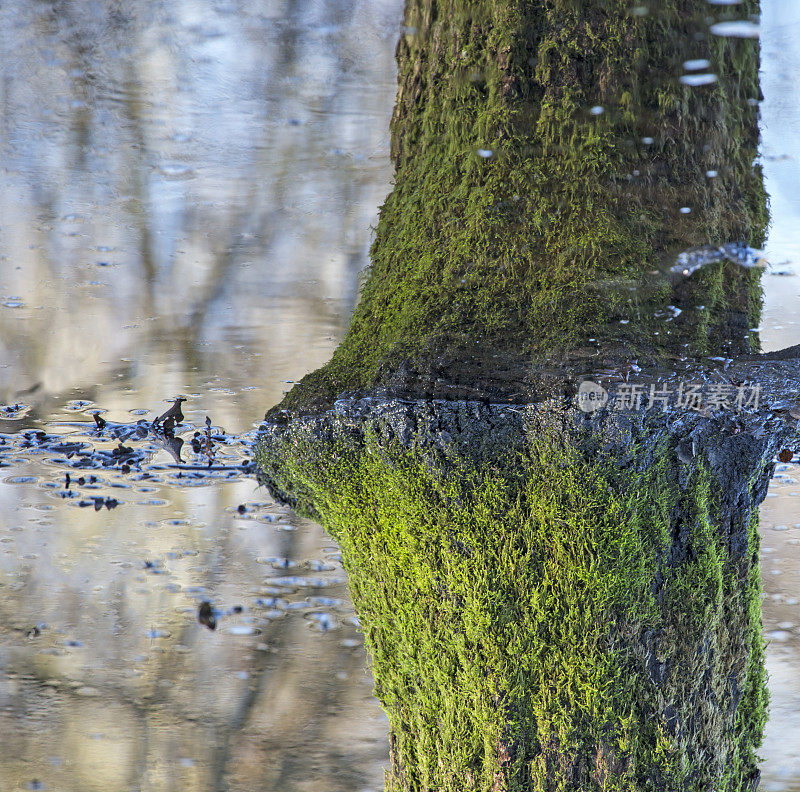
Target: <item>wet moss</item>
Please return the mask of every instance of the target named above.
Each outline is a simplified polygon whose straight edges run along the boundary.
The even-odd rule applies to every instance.
[[[407,0],[404,30],[397,49],[399,90],[392,125],[392,152],[396,170],[393,189],[383,205],[359,302],[349,332],[328,365],[304,379],[286,398],[283,407],[319,407],[340,392],[381,385],[402,364],[418,365],[447,356],[470,358],[477,350],[528,355],[533,362],[566,355],[592,337],[640,357],[658,357],[677,349],[697,353],[751,351],[747,329],[757,324],[761,296],[758,274],[720,263],[677,284],[664,274],[676,252],[701,244],[740,241],[759,246],[767,224],[765,196],[757,156],[758,45],[756,41],[716,37],[708,33],[706,0],[665,0],[644,17],[632,14],[630,0],[528,2],[516,0],[468,3],[457,0]],[[678,82],[685,59],[707,57],[718,80],[713,86],[690,87]],[[669,303],[682,308],[685,320],[666,325],[655,317]],[[737,5],[737,15],[757,11],[757,1]]]
[[[742,241],[759,246],[766,226],[766,199],[757,165],[758,43],[709,36],[706,0],[663,0],[644,17],[632,13],[630,0],[486,0],[407,0],[406,31],[397,48],[399,91],[391,130],[396,183],[382,210],[362,291],[350,330],[328,365],[305,378],[271,414],[283,422],[257,449],[261,476],[300,512],[320,520],[340,544],[370,654],[377,695],[391,719],[390,791],[752,790],[766,709],[755,505],[747,484],[715,464],[680,462],[679,433],[642,431],[611,449],[589,430],[569,431],[566,411],[514,439],[515,423],[475,418],[477,446],[505,449],[491,458],[469,455],[434,420],[428,444],[374,433],[358,412],[335,427],[321,409],[342,391],[375,389],[404,369],[425,368],[435,377],[439,360],[454,360],[473,373],[519,357],[529,368],[566,359],[591,338],[625,356],[662,360],[673,354],[749,351],[760,308],[759,273],[717,263],[676,281],[666,273],[677,252],[702,244]],[[697,89],[679,83],[683,60],[709,57],[719,81]],[[683,317],[664,324],[662,311],[673,304]],[[736,14],[758,11],[756,0],[744,0]],[[756,466],[755,451],[741,463]]]
[[[704,463],[689,469],[676,458],[676,440],[643,434],[623,456],[603,452],[598,438],[571,439],[552,431],[538,431],[501,461],[481,464],[428,448],[405,447],[374,434],[327,437],[290,431],[292,441],[280,446],[280,459],[264,444],[258,463],[275,484],[298,495],[300,508],[320,519],[341,547],[353,600],[364,629],[378,696],[391,721],[392,767],[387,777],[388,790],[675,790],[746,790],[757,776],[757,757],[766,710],[755,507],[732,517],[715,494],[723,485]],[[732,521],[744,520],[746,543],[733,542]]]

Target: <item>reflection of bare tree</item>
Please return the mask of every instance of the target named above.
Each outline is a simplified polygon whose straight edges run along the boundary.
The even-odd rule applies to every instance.
[[[75,397],[94,400],[116,421],[183,391],[194,395],[187,407],[209,413],[216,424],[249,428],[292,379],[323,363],[347,323],[378,203],[388,190],[389,167],[384,144],[394,90],[393,31],[401,0],[242,1],[231,14],[224,1],[197,7],[151,0],[91,4],[70,0],[36,3],[13,0],[0,5],[0,52],[3,57],[0,200],[0,401],[23,400],[32,407],[24,426],[41,426]],[[0,489],[0,730],[10,741],[0,760],[0,787],[23,787],[37,776],[63,792],[98,790],[354,790],[379,782],[385,749],[360,650],[340,643],[357,639],[348,623],[324,636],[310,629],[300,610],[262,623],[263,635],[236,638],[198,626],[187,587],[202,584],[222,602],[244,603],[258,617],[254,591],[265,570],[253,557],[274,554],[298,560],[321,557],[329,541],[313,526],[283,533],[253,522],[243,533],[226,516],[240,499],[266,497],[247,487],[238,497],[216,488],[169,490],[160,483],[128,482],[123,508],[91,514],[59,501],[44,486],[56,478],[38,459],[28,465],[40,482]],[[177,546],[197,553],[173,558],[163,579],[142,570],[143,556],[165,557]],[[337,617],[348,614],[346,589],[339,585],[285,594],[291,605],[316,592],[342,599]],[[153,509],[186,514],[187,526],[166,527]],[[237,392],[236,399],[207,390],[213,380]],[[40,621],[51,625],[35,638],[25,634]],[[7,296],[19,296],[22,308],[1,307]],[[158,495],[169,507],[136,505]],[[144,639],[154,625],[170,638]],[[17,432],[20,421],[0,428]]]
[[[135,65],[131,60],[125,63],[127,74],[123,86],[123,109],[134,143],[125,154],[131,196],[126,207],[133,220],[138,233],[138,251],[144,277],[144,284],[147,300],[143,308],[146,314],[152,311],[157,278],[157,267],[154,255],[151,225],[148,215],[150,204],[147,187],[144,161],[148,148],[143,126],[145,122],[146,113],[141,96],[141,81],[134,72]]]
[[[364,656],[309,631],[302,618],[290,616],[267,623],[262,640],[270,649],[242,652],[196,624],[193,613],[180,612],[165,601],[159,610],[158,625],[172,634],[149,653],[142,676],[132,678],[125,673],[127,653],[115,651],[102,668],[70,669],[69,657],[43,655],[24,671],[30,652],[47,640],[47,631],[35,639],[23,638],[28,624],[50,606],[51,591],[32,566],[12,596],[0,602],[0,647],[12,657],[5,672],[24,674],[24,682],[2,718],[20,736],[23,755],[37,757],[36,734],[26,727],[27,700],[49,696],[53,712],[66,717],[62,728],[74,729],[80,719],[85,740],[103,719],[103,711],[113,711],[115,724],[123,731],[129,762],[99,782],[106,789],[183,789],[175,763],[178,756],[194,757],[205,779],[195,789],[220,790],[230,788],[290,790],[308,774],[308,756],[326,764],[314,772],[329,789],[347,790],[370,782],[365,765],[354,766],[348,751],[352,730],[346,727],[353,700],[352,680],[363,670]],[[115,585],[112,612],[98,615],[82,589],[59,588],[57,609],[62,627],[75,626],[85,643],[86,653],[104,642],[109,623],[128,644],[145,622],[129,585]],[[225,533],[197,561],[208,591],[231,584],[231,565],[242,549]],[[302,532],[287,532],[274,550],[296,559],[311,549]],[[57,755],[78,737],[57,731],[47,750]],[[331,680],[327,667],[346,672],[348,680]],[[14,782],[15,777],[0,763],[0,777]],[[177,774],[171,784],[155,783],[170,773]],[[229,661],[249,676],[239,681]],[[174,742],[178,755],[165,751],[165,741]],[[121,769],[120,786],[108,782]],[[78,772],[80,763],[76,755],[70,758]],[[255,763],[252,751],[262,754]]]
[[[247,342],[259,351],[274,348],[273,329],[261,326],[264,305],[275,295],[311,300],[297,319],[342,327],[355,296],[356,272],[365,264],[370,225],[389,173],[386,158],[369,159],[378,145],[383,150],[392,93],[392,38],[378,39],[369,27],[374,4],[365,5],[366,15],[334,0],[311,7],[301,3],[276,4],[265,17],[260,5],[241,15],[222,14],[209,23],[181,19],[182,9],[144,0],[122,8],[110,3],[98,14],[76,1],[33,6],[11,2],[0,11],[6,37],[4,50],[29,52],[26,64],[7,58],[3,156],[9,167],[0,196],[0,212],[9,219],[0,230],[0,243],[18,262],[1,290],[24,298],[25,332],[14,315],[0,309],[0,359],[14,353],[15,377],[1,383],[20,391],[39,379],[46,389],[69,390],[106,375],[99,362],[138,356],[141,349],[160,344],[165,327],[189,324],[196,342],[230,324],[251,328]],[[279,348],[284,359],[300,360],[310,338],[287,327]],[[379,64],[386,96],[361,90],[365,77],[374,85]],[[27,92],[33,92],[47,119],[32,118]],[[400,0],[388,0],[382,14],[397,14]],[[171,166],[189,168],[188,178],[171,175]],[[228,357],[218,355],[212,365],[218,372]],[[94,270],[104,258],[114,269]],[[33,251],[29,241],[46,228]],[[23,133],[38,124],[42,136]],[[233,363],[225,374],[237,375]]]

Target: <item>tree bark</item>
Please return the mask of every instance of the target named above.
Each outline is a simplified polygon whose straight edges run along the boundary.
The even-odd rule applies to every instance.
[[[797,443],[796,418],[789,428],[768,404],[762,412],[704,415],[690,411],[598,411],[591,417],[555,398],[526,406],[369,397],[341,400],[328,412],[265,427],[257,461],[273,494],[307,516],[321,520],[340,545],[371,658],[377,694],[391,721],[391,766],[386,790],[497,791],[501,790],[754,790],[759,776],[756,750],[761,740],[767,703],[760,618],[757,506],[765,495],[775,455],[789,435]],[[797,361],[788,388],[800,385]]]
[[[391,129],[396,184],[381,211],[369,273],[348,334],[329,364],[305,378],[267,417],[257,453],[261,479],[277,497],[323,523],[340,544],[370,654],[377,694],[391,721],[391,764],[386,789],[400,791],[749,790],[759,782],[756,752],[767,713],[760,616],[757,516],[778,449],[797,440],[798,355],[770,362],[755,356],[760,298],[759,271],[724,256],[688,274],[673,271],[679,251],[734,242],[761,244],[766,224],[765,194],[757,165],[758,43],[713,35],[708,25],[731,12],[699,0],[664,0],[645,13],[627,0],[485,0],[407,0],[405,32],[397,48],[399,91]],[[612,392],[638,381],[644,391],[700,380],[705,390],[762,385],[762,403],[735,406],[723,401],[699,410],[608,403],[588,412],[575,402],[578,385],[588,377]],[[716,81],[696,86],[679,81],[686,60],[709,59]],[[756,1],[736,5],[736,15],[758,12]],[[718,371],[702,356],[727,357]]]
[[[399,89],[392,125],[392,151],[396,169],[394,187],[381,210],[368,275],[348,333],[329,364],[305,379],[286,399],[283,407],[311,409],[329,405],[338,393],[390,384],[399,369],[457,377],[470,361],[480,370],[496,358],[523,357],[527,366],[580,359],[589,351],[614,358],[663,359],[665,354],[734,354],[756,349],[760,291],[758,271],[722,262],[677,280],[668,270],[678,252],[699,245],[738,242],[761,245],[767,221],[766,200],[757,159],[758,44],[755,40],[715,36],[709,30],[709,13],[721,19],[730,9],[710,7],[705,0],[663,0],[642,17],[633,13],[631,0],[482,0],[407,0],[405,32],[397,47]],[[683,62],[706,58],[717,81],[703,86],[682,85]],[[737,17],[759,11],[755,0],[736,5]],[[674,322],[663,322],[670,305],[682,310]]]

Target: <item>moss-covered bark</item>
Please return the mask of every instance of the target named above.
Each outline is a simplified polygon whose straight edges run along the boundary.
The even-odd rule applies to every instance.
[[[394,792],[517,792],[672,790],[744,792],[758,783],[756,755],[766,712],[755,508],[765,493],[774,445],[763,418],[600,411],[591,419],[567,403],[587,343],[594,355],[662,364],[672,356],[751,352],[760,305],[758,271],[719,263],[677,280],[668,273],[676,253],[700,245],[739,241],[759,245],[766,226],[765,196],[757,165],[757,42],[711,36],[708,17],[731,13],[700,0],[663,0],[636,14],[631,0],[406,0],[406,31],[398,46],[399,89],[392,129],[395,187],[382,208],[369,270],[349,333],[329,364],[305,378],[271,414],[257,454],[261,477],[278,497],[320,520],[340,543],[373,663],[376,691],[391,720],[392,765],[386,787]],[[718,81],[694,88],[679,82],[683,61],[707,57]],[[756,0],[736,4],[736,16],[757,11]],[[344,391],[367,391],[369,399],[333,399]],[[428,399],[444,381],[448,402]]]
[[[259,463],[276,492],[322,521],[341,546],[355,606],[363,625],[378,696],[390,717],[392,764],[386,790],[550,792],[554,790],[750,790],[758,779],[756,754],[766,714],[756,508],[765,493],[773,442],[727,428],[725,419],[607,415],[588,425],[577,411],[529,407],[521,414],[455,403],[390,412],[390,418],[356,403],[320,418],[277,427],[261,447]],[[681,462],[678,447],[690,437],[696,442],[696,460]]]
[[[741,241],[758,246],[766,227],[765,198],[757,156],[758,42],[710,35],[708,21],[731,12],[699,0],[662,0],[646,15],[633,14],[631,0],[407,0],[405,30],[397,49],[399,87],[392,127],[392,149],[396,170],[394,187],[381,210],[370,266],[348,335],[328,365],[310,376],[288,396],[285,407],[318,406],[339,392],[381,385],[401,363],[424,368],[445,357],[490,359],[492,354],[524,353],[533,361],[558,358],[594,339],[637,356],[658,356],[689,344],[689,352],[750,351],[749,329],[757,324],[760,292],[757,272],[719,263],[677,284],[663,274],[676,252],[702,244]],[[707,58],[718,82],[695,88],[679,83],[683,61]],[[666,325],[657,318],[668,304],[683,309],[679,320]],[[734,6],[737,17],[758,11],[756,0]]]

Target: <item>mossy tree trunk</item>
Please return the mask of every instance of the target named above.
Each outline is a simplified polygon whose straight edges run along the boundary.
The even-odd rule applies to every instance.
[[[630,0],[407,0],[404,32],[397,49],[399,87],[392,127],[392,151],[396,169],[394,187],[381,210],[368,276],[348,334],[328,365],[308,377],[286,400],[287,407],[322,405],[340,392],[385,384],[400,365],[426,370],[449,358],[486,360],[494,354],[525,354],[533,361],[563,357],[601,341],[603,351],[622,348],[641,357],[661,358],[668,351],[749,351],[760,308],[759,272],[721,263],[676,283],[664,274],[676,253],[697,245],[740,241],[759,246],[766,230],[766,200],[757,158],[758,43],[754,40],[716,36],[709,31],[709,13],[721,19],[730,9],[710,6],[705,0],[663,0],[642,16]],[[707,59],[717,82],[695,87],[679,83],[685,61]],[[682,309],[681,317],[667,325],[657,319],[669,304]],[[735,5],[737,17],[758,11],[755,0]]]
[[[391,764],[386,787],[393,792],[656,790],[751,790],[758,782],[757,755],[767,709],[760,617],[757,505],[764,496],[780,436],[751,415],[734,430],[727,416],[605,413],[589,419],[555,400],[525,407],[442,401],[408,403],[370,398],[340,401],[335,411],[268,427],[257,458],[272,492],[302,513],[321,520],[341,546],[354,603],[363,626],[379,698],[391,721]],[[690,460],[680,450],[688,444],[697,451]]]
[[[761,302],[758,272],[721,261],[684,278],[669,274],[676,253],[700,245],[762,241],[766,223],[765,195],[757,166],[758,43],[712,35],[707,15],[730,13],[700,0],[662,0],[646,14],[629,0],[407,0],[404,34],[398,46],[399,89],[392,127],[395,187],[382,208],[367,279],[349,333],[327,366],[307,376],[270,415],[257,454],[262,478],[279,498],[323,522],[340,544],[373,665],[377,695],[390,716],[392,765],[386,785],[392,791],[753,790],[766,701],[760,618],[757,518],[780,435],[766,432],[760,416],[600,410],[590,419],[565,398],[589,347],[593,359],[661,364],[682,355],[751,352]],[[695,87],[680,82],[684,61],[708,59],[717,81]],[[481,401],[426,399],[428,385],[456,380]],[[546,390],[515,391],[524,371],[549,378]],[[758,11],[754,0],[735,6],[738,16]]]

